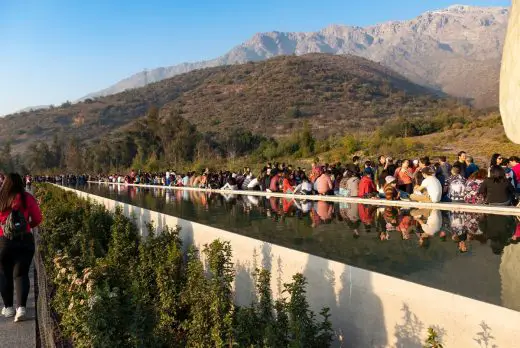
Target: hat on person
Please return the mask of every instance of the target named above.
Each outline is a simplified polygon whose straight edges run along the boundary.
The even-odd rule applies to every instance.
[[[389,184],[395,181],[396,181],[395,177],[391,176],[386,176],[385,180],[387,184]]]
[[[372,175],[372,173],[373,173],[371,168],[369,167],[368,167],[364,169],[364,174],[367,175]]]

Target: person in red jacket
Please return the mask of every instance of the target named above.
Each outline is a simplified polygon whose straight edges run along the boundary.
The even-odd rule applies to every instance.
[[[359,184],[358,197],[362,198],[366,198],[371,196],[372,195],[377,192],[377,190],[373,181],[371,177],[372,175],[372,170],[369,168],[365,168],[364,173],[364,175],[361,179]]]
[[[285,172],[282,174],[283,182],[282,187],[283,193],[289,194],[294,192],[294,181],[292,172],[291,174]]]
[[[509,160],[509,165],[514,173],[515,187],[515,189],[518,193],[520,190],[520,158],[517,156],[512,156]]]
[[[15,316],[14,322],[22,321],[26,315],[26,304],[30,289],[29,270],[35,250],[34,237],[30,229],[36,227],[42,222],[42,215],[38,204],[33,196],[25,191],[23,181],[20,175],[12,173],[7,175],[0,191],[0,291],[4,304],[2,314],[6,317]],[[21,235],[13,233],[11,237],[4,235],[4,229],[15,230],[17,225],[23,227],[25,222],[25,232],[21,230]],[[16,291],[17,309],[13,309],[13,293],[14,287]]]

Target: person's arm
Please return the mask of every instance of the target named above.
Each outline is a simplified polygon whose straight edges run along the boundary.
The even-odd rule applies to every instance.
[[[426,187],[422,186],[417,186],[413,189],[416,191],[420,191],[418,192],[424,193],[424,192],[426,189]]]
[[[43,219],[41,211],[36,200],[32,195],[28,194],[27,194],[26,198],[30,220],[30,227],[33,228],[39,226]]]

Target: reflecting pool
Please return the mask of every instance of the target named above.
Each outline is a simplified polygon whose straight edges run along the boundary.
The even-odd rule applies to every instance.
[[[109,198],[207,225],[354,266],[513,309],[520,310],[520,272],[516,271],[520,263],[520,245],[515,244],[516,235],[520,236],[520,221],[512,216],[375,206],[361,204],[331,203],[323,201],[300,201],[283,198],[235,195],[166,189],[161,187],[153,188],[99,184],[89,184],[78,189]]]

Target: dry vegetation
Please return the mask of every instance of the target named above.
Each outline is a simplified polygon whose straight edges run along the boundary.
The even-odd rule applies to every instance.
[[[263,62],[198,70],[144,87],[105,97],[74,104],[66,103],[59,107],[11,115],[0,119],[0,145],[10,141],[15,152],[20,152],[36,141],[50,143],[55,133],[76,138],[80,141],[97,140],[143,116],[152,105],[161,109],[161,115],[177,113],[196,125],[200,131],[210,131],[224,132],[236,128],[242,128],[265,135],[276,136],[290,133],[295,128],[301,127],[301,119],[309,120],[315,134],[320,135],[340,134],[345,131],[374,129],[383,119],[397,115],[415,115],[452,107],[454,102],[438,98],[427,89],[412,83],[390,70],[378,64],[358,57],[313,54],[299,57],[293,56],[279,57]]]

